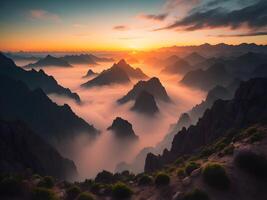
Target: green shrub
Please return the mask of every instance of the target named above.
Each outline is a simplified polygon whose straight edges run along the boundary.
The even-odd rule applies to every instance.
[[[264,134],[261,132],[257,132],[255,133],[249,138],[249,142],[252,143],[260,141],[264,138]]]
[[[128,186],[123,183],[116,183],[112,188],[112,197],[116,199],[126,199],[131,197],[133,193],[133,192]]]
[[[234,151],[234,147],[235,149],[234,145],[230,145],[228,146],[223,150],[223,154],[226,155],[232,155]]]
[[[224,167],[221,166],[221,165],[213,163],[209,163],[211,164],[207,164],[203,170],[202,174],[203,174],[204,181],[209,185],[216,188],[221,189],[226,189],[229,187],[230,183],[230,181],[225,171]]]
[[[210,199],[207,193],[206,192],[199,189],[194,189],[193,191],[189,192],[184,195],[183,200],[208,200]]]
[[[202,149],[200,153],[200,157],[203,158],[203,157],[207,157],[213,154],[215,151],[212,147],[206,147]]]
[[[21,182],[16,179],[13,177],[6,177],[2,179],[0,183],[0,196],[16,196],[20,194],[22,189]]]
[[[82,192],[78,197],[77,200],[94,200],[94,198],[90,193],[86,192]]]
[[[170,182],[170,177],[165,173],[158,173],[155,179],[155,183],[157,186],[161,186],[168,185]]]
[[[53,177],[49,176],[45,176],[45,178],[44,176],[38,184],[38,187],[53,188],[54,186],[54,181]]]
[[[58,198],[54,192],[50,189],[38,187],[37,187],[33,189],[32,194],[32,200],[58,200]]]
[[[185,178],[186,176],[186,174],[184,168],[179,168],[177,171],[177,176],[180,178]]]
[[[183,164],[184,160],[182,157],[180,157],[175,160],[175,165],[179,166]]]
[[[81,189],[77,186],[76,185],[69,187],[66,191],[67,199],[71,200],[76,198],[81,192]]]
[[[200,167],[200,164],[199,164],[195,162],[191,162],[187,163],[185,167],[185,172],[188,174],[186,175],[190,175],[192,171]]]
[[[267,179],[267,159],[264,155],[260,155],[250,151],[243,151],[245,152],[241,152],[236,156],[235,161],[235,162],[239,168],[240,167],[243,170],[259,178],[266,179]]]
[[[152,177],[149,176],[145,174],[143,175],[139,178],[138,184],[141,185],[149,185],[153,183],[153,181]]]

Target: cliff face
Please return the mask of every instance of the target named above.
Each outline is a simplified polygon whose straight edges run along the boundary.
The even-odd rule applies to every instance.
[[[28,168],[32,169],[34,173],[37,173],[41,175],[50,175],[62,179],[70,179],[77,175],[76,167],[73,161],[64,158],[51,146],[44,141],[37,135],[25,125],[25,123],[17,121],[7,122],[9,121],[0,120],[0,173],[13,172],[23,172]]]
[[[157,157],[158,163],[167,163],[172,161],[176,158],[181,155],[193,153],[203,146],[212,142],[216,139],[226,134],[230,130],[243,128],[256,123],[267,123],[267,78],[257,78],[256,79],[252,79],[246,82],[242,82],[233,99],[231,100],[217,100],[211,108],[212,109],[207,109],[203,116],[195,126],[191,126],[187,129],[183,129],[175,135],[172,144],[171,151],[164,151],[163,155]],[[150,160],[147,156],[145,167],[147,171],[153,170],[155,165],[155,158]]]

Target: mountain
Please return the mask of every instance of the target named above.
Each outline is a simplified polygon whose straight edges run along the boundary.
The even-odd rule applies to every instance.
[[[165,89],[162,85],[159,79],[155,77],[152,78],[146,81],[140,81],[136,84],[134,86],[125,96],[118,100],[116,101],[121,104],[122,104],[127,102],[131,100],[135,100],[139,94],[143,91],[147,91],[148,92],[154,96],[154,98],[159,99],[166,102],[171,102],[171,100],[167,93]]]
[[[32,130],[28,128],[26,124],[22,122],[16,121],[9,122],[9,121],[0,120],[0,145],[1,149],[0,154],[0,173],[21,173],[25,171],[30,168],[34,173],[42,175],[48,175],[53,176],[57,178],[64,179],[70,179],[77,175],[77,171],[74,163],[67,159],[62,157],[52,146],[47,143],[39,136],[35,134]]]
[[[0,75],[8,76],[9,77],[15,80],[20,80],[22,81],[32,90],[39,88],[40,88],[47,94],[52,94],[54,93],[60,95],[66,96],[66,97],[74,99],[78,104],[81,100],[77,93],[73,93],[70,89],[62,87],[62,86],[58,84],[56,80],[51,76],[49,76],[42,70],[37,71],[33,69],[29,71],[27,71],[15,65],[13,61],[2,54],[0,52]]]
[[[69,63],[74,64],[87,64],[96,65],[97,63],[90,55],[86,54],[81,54],[79,55],[66,55],[60,58],[61,59]]]
[[[206,60],[203,56],[200,55],[196,52],[192,52],[194,53],[191,53],[184,58],[184,60],[186,60],[189,64],[194,65],[196,65]]]
[[[256,67],[253,72],[252,75],[254,77],[267,77],[267,63],[264,63],[266,64],[262,64],[257,66]]]
[[[61,58],[57,58],[50,55],[48,55],[44,58],[41,58],[41,59],[34,63],[29,64],[24,67],[29,68],[34,68],[39,67],[37,68],[50,67],[72,67],[72,65],[71,65],[66,61]]]
[[[94,62],[112,62],[115,60],[113,58],[101,57],[96,56],[92,54],[85,54],[88,55],[90,57],[91,57],[92,60],[94,60]]]
[[[192,70],[192,66],[186,61],[183,59],[179,58],[177,61],[172,64],[165,67],[161,72],[161,73],[176,74],[184,74]]]
[[[95,86],[102,86],[106,85],[117,84],[130,83],[130,81],[129,77],[125,71],[119,67],[115,66],[101,72],[99,75],[91,80],[90,80],[83,84],[81,86],[85,88],[89,88]]]
[[[181,59],[176,55],[172,55],[168,57],[163,61],[165,66],[173,65],[173,64],[179,60]]]
[[[109,130],[113,132],[116,137],[116,138],[121,139],[138,139],[138,137],[135,133],[132,127],[132,124],[126,120],[123,119],[119,117],[117,117],[113,122],[111,126],[106,129]]]
[[[233,97],[233,93],[235,93],[230,91],[226,88],[221,86],[216,86],[208,92],[206,99],[199,104],[193,107],[189,112],[190,115],[194,122],[197,122],[198,119],[203,116],[204,112],[213,105],[214,102],[219,99],[225,100],[230,99]]]
[[[176,134],[173,140],[171,150],[164,150],[163,154],[159,156],[151,155],[147,156],[145,167],[146,171],[154,170],[159,165],[171,162],[179,156],[196,152],[202,147],[213,142],[220,137],[225,136],[231,129],[233,134],[237,134],[239,130],[250,126],[254,124],[266,124],[267,120],[267,78],[255,78],[246,82],[242,82],[237,90],[233,99],[231,100],[217,100],[210,109],[206,110],[202,118],[200,118],[196,125],[191,126],[187,129],[183,129]]]
[[[61,141],[64,139],[70,139],[76,136],[81,133],[87,134],[90,136],[96,136],[98,132],[94,127],[86,122],[75,114],[67,104],[62,105],[64,106],[59,106],[55,103],[51,101],[41,89],[30,90],[22,81],[17,81],[5,76],[1,76],[0,81],[0,94],[1,92],[0,101],[0,118],[6,120],[22,120],[35,132],[44,138],[48,141],[52,143],[56,143]]]
[[[125,71],[130,78],[143,79],[145,79],[149,77],[145,74],[143,72],[140,68],[137,68],[135,69],[128,64],[124,59],[121,59],[119,62],[114,64],[113,67],[117,67]]]
[[[98,75],[98,73],[96,73],[91,69],[89,69],[86,74],[86,75],[82,77],[85,78],[86,78]]]
[[[155,114],[159,112],[159,110],[155,100],[153,96],[148,92],[144,90],[145,91],[141,91],[141,92],[137,97],[134,105],[131,109],[131,110],[148,115],[150,116]]]
[[[202,89],[203,90],[209,90],[216,86],[217,85],[225,86],[231,83],[234,79],[226,70],[224,64],[218,63],[211,66],[211,67],[206,70],[204,70],[200,69],[188,72],[182,79],[180,82],[188,86]]]
[[[23,60],[21,61],[36,61],[40,59],[40,57],[37,57],[30,54],[24,53],[4,53],[5,56],[13,60],[19,61]]]

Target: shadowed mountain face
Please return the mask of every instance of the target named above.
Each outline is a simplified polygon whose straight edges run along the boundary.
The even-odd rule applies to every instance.
[[[50,175],[62,179],[68,179],[73,177],[77,175],[75,164],[71,161],[62,157],[53,147],[48,144],[40,137],[34,133],[22,122],[15,121],[11,122],[0,120],[0,145],[1,149],[0,154],[0,173],[12,173],[23,172],[29,168],[33,170],[33,172],[42,175]]]
[[[195,52],[194,52],[192,53],[191,53],[184,58],[184,60],[186,60],[189,64],[194,65],[196,65],[206,60],[204,57]]]
[[[124,59],[120,60],[119,62],[114,64],[113,67],[116,67],[120,68],[125,71],[130,78],[143,79],[144,79],[149,77],[145,74],[143,72],[140,68],[137,68],[135,69],[128,64]]]
[[[65,96],[73,99],[77,102],[80,102],[80,98],[77,93],[73,93],[67,88],[65,88],[58,84],[56,80],[51,76],[49,76],[42,70],[37,71],[33,69],[31,71],[27,71],[19,67],[17,67],[13,61],[2,54],[0,52],[0,75],[8,76],[9,77],[15,80],[20,80],[24,82],[30,89],[35,89],[40,88],[47,94],[51,94],[55,93],[56,94]]]
[[[91,69],[89,69],[86,74],[86,75],[82,77],[85,78],[86,78],[98,75],[98,73],[96,73]]]
[[[123,119],[119,117],[117,117],[113,122],[111,126],[106,129],[109,130],[113,132],[116,137],[116,138],[121,139],[138,139],[138,135],[137,137],[132,127],[132,124],[126,120]]]
[[[95,86],[102,86],[116,84],[130,83],[130,80],[126,72],[122,69],[118,67],[114,66],[102,72],[96,77],[81,85],[81,86],[85,88],[89,88]]]
[[[192,70],[192,66],[186,61],[183,59],[179,58],[175,63],[170,65],[166,67],[161,71],[162,73],[175,74],[184,74]]]
[[[150,116],[155,114],[159,112],[159,110],[157,106],[156,102],[154,98],[150,93],[146,91],[142,91],[137,97],[134,105],[131,109],[131,110],[148,115]]]
[[[171,162],[178,157],[178,156],[193,153],[203,146],[208,144],[214,141],[218,138],[225,135],[230,130],[244,128],[256,123],[263,124],[267,122],[267,78],[256,78],[246,82],[242,82],[233,99],[231,100],[217,100],[211,108],[207,110],[195,126],[191,126],[187,129],[182,130],[176,134],[173,140],[171,150],[169,151],[165,150],[162,156],[151,156],[146,158],[146,170],[149,171],[155,169],[155,159],[159,164]]]
[[[188,86],[199,88],[205,90],[209,90],[211,89],[217,85],[225,86],[231,83],[234,79],[225,69],[225,65],[218,63],[212,66],[206,70],[199,69],[194,71],[189,72],[184,76],[180,82]]]
[[[64,60],[69,63],[74,64],[91,64],[96,65],[97,63],[95,61],[90,55],[86,54],[83,54],[79,55],[67,55],[63,57],[60,58],[63,60]]]
[[[122,104],[127,102],[131,100],[135,100],[139,94],[143,91],[147,91],[148,92],[154,96],[154,98],[167,102],[171,102],[171,100],[168,95],[165,89],[162,85],[159,79],[155,77],[154,77],[146,81],[140,81],[136,84],[134,86],[125,96],[118,100],[116,101],[121,104]]]
[[[75,114],[67,104],[60,106],[51,101],[41,89],[37,89],[32,91],[21,81],[16,81],[11,79],[7,77],[1,76],[0,81],[0,94],[1,92],[0,101],[0,118],[7,120],[22,120],[31,127],[33,131],[39,134],[44,138],[51,142],[56,142],[60,141],[64,139],[70,139],[80,133],[88,134],[90,136],[96,136],[97,130]]]
[[[35,63],[32,63],[25,66],[25,67],[29,68],[33,68],[38,67],[38,68],[47,67],[72,67],[72,65],[70,65],[67,61],[60,58],[57,58],[50,55],[45,56],[47,57],[41,59]]]

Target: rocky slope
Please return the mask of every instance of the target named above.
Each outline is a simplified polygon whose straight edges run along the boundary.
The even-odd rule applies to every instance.
[[[67,104],[60,106],[50,100],[46,95],[41,89],[31,90],[21,81],[17,81],[1,75],[0,82],[0,94],[1,92],[0,101],[0,118],[8,120],[22,120],[35,132],[39,134],[50,142],[59,142],[66,138],[70,139],[81,133],[87,134],[91,136],[96,136],[97,130],[75,114]]]
[[[51,76],[49,76],[42,70],[37,71],[33,69],[29,71],[27,71],[15,65],[13,61],[2,54],[0,52],[0,75],[8,76],[9,77],[16,80],[20,80],[24,82],[30,89],[35,89],[40,88],[47,94],[51,94],[55,93],[56,94],[65,96],[74,99],[78,104],[81,100],[77,93],[73,93],[70,89],[62,87],[62,86],[58,84],[56,80]]]
[[[8,122],[0,119],[0,173],[21,173],[25,172],[29,167],[35,173],[42,175],[48,175],[53,176],[57,178],[64,179],[70,179],[77,175],[77,171],[74,163],[71,161],[62,157],[54,148],[44,141],[41,137],[37,135],[25,125],[25,123],[17,121]]]

